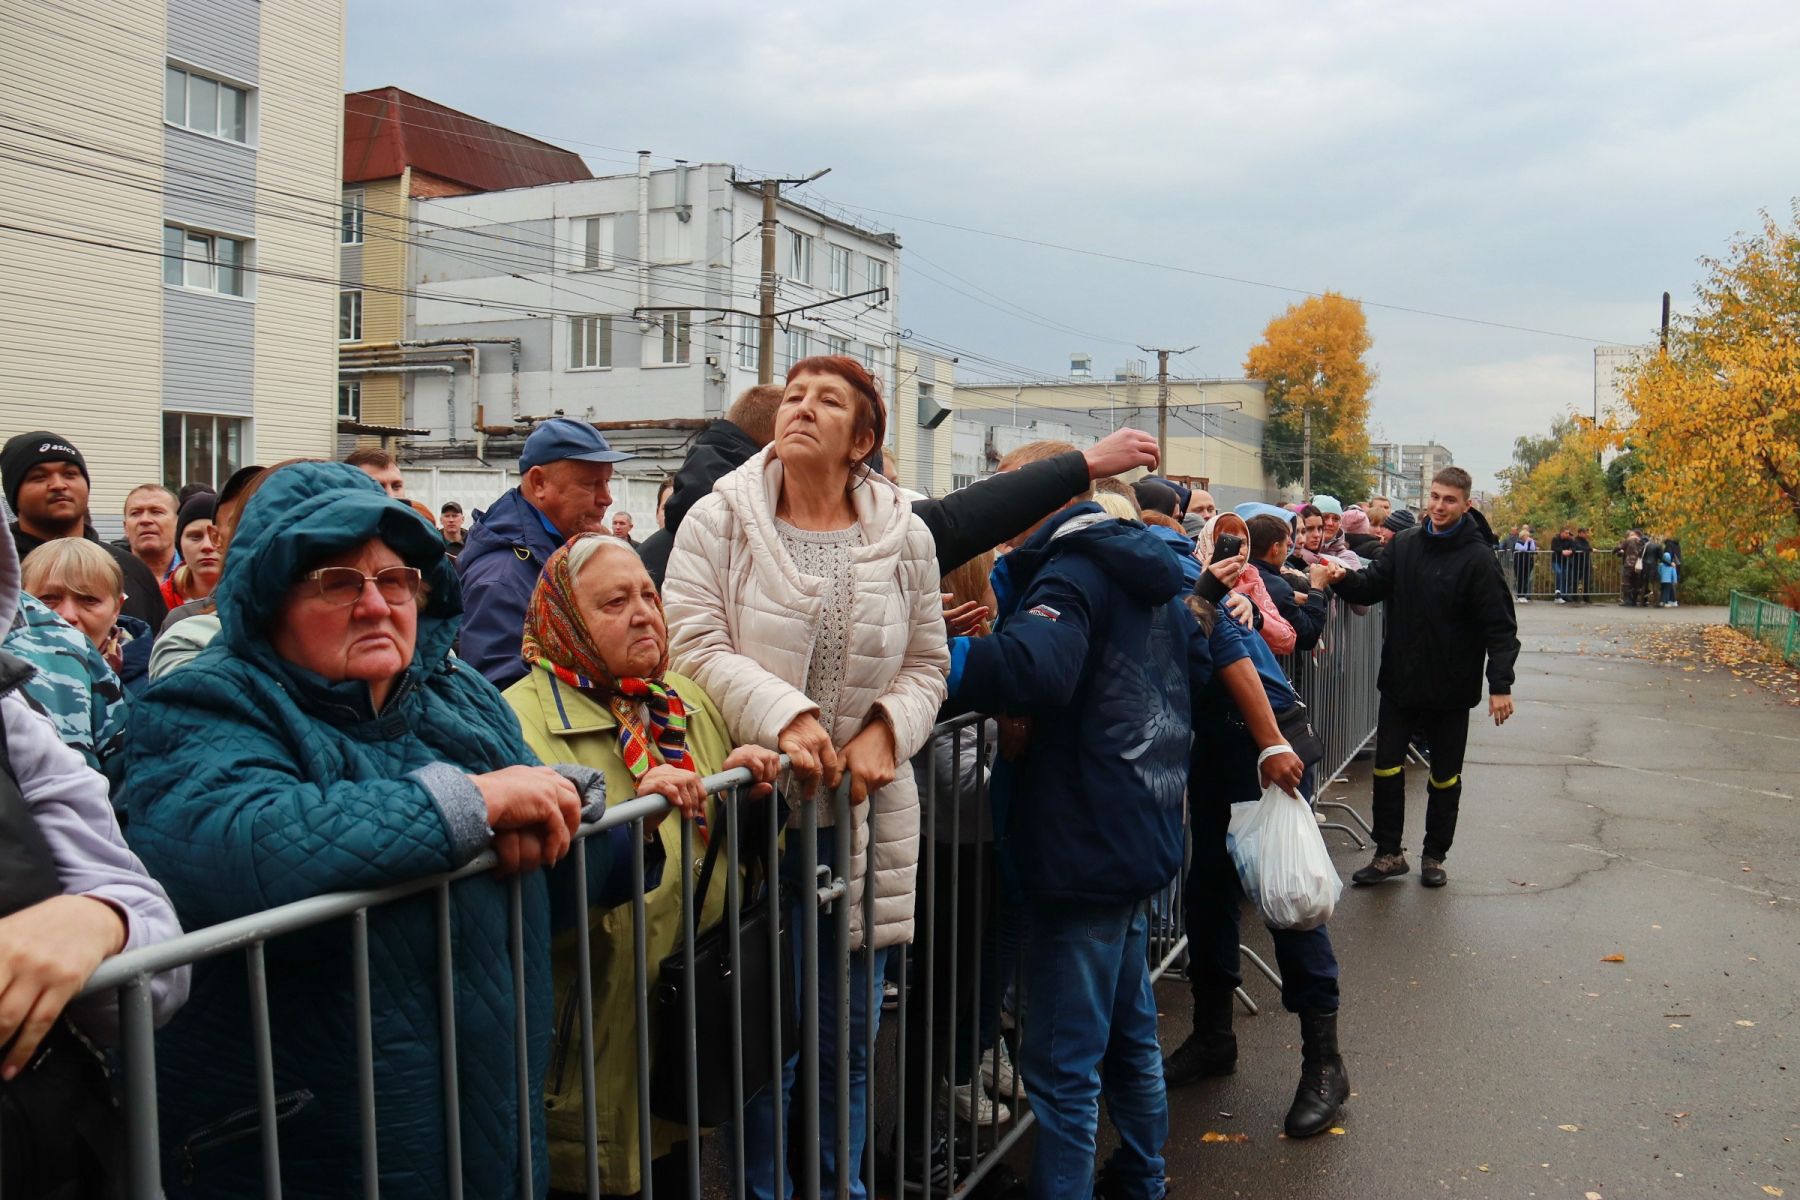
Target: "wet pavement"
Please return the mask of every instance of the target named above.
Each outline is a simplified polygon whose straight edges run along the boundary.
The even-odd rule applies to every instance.
[[[1341,1034],[1354,1092],[1335,1134],[1296,1144],[1278,1136],[1299,1070],[1298,1025],[1267,981],[1250,975],[1261,1016],[1238,1015],[1241,1058],[1237,1075],[1175,1091],[1167,1157],[1172,1196],[1499,1197],[1800,1196],[1800,713],[1725,671],[1693,671],[1646,657],[1637,638],[1647,626],[1724,620],[1724,610],[1580,608],[1538,603],[1522,609],[1516,716],[1499,730],[1477,709],[1471,735],[1461,816],[1447,889],[1428,892],[1416,880],[1425,772],[1409,770],[1408,847],[1414,874],[1370,889],[1347,888],[1331,927],[1343,968]],[[1158,986],[1166,1049],[1186,1036],[1190,1007],[1184,982],[1170,978]],[[1368,810],[1368,763],[1326,793]],[[1367,858],[1335,833],[1327,838],[1345,878]],[[1266,933],[1246,921],[1248,944],[1272,960]],[[1248,1141],[1206,1142],[1205,1133],[1246,1134]]]

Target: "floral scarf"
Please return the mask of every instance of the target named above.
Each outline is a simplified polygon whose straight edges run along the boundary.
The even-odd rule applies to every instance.
[[[617,719],[621,757],[634,779],[640,779],[658,762],[688,770],[694,769],[686,748],[687,708],[677,691],[664,680],[670,662],[665,645],[664,657],[650,676],[643,678],[617,678],[608,670],[594,645],[577,604],[575,583],[569,563],[569,545],[557,550],[546,563],[527,610],[522,649],[524,661],[603,701]],[[639,704],[648,713],[648,726],[639,718]]]

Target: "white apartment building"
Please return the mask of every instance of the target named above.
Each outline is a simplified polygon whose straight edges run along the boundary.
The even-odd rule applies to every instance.
[[[1370,450],[1376,464],[1376,486],[1393,501],[1394,505],[1420,511],[1425,503],[1432,477],[1443,468],[1454,464],[1453,456],[1448,449],[1434,442],[1419,444],[1378,443],[1371,445]]]
[[[127,490],[146,481],[220,483],[241,464],[332,452],[334,430],[335,334],[344,0],[163,0],[127,5],[51,5],[22,0],[0,6],[0,148],[0,186],[8,209],[0,235],[0,291],[8,316],[0,325],[0,436],[40,428],[60,433],[82,450],[93,478],[92,512],[103,533],[117,531]]]
[[[522,422],[559,414],[597,422],[612,440],[644,448],[644,458],[625,466],[622,501],[643,512],[642,485],[675,467],[699,423],[722,416],[738,393],[757,383],[761,187],[738,180],[732,167],[711,162],[651,171],[647,159],[638,173],[413,202],[412,304],[407,337],[418,342],[468,338],[496,352],[484,354],[479,379],[462,372],[418,371],[406,380],[405,426],[431,431],[408,442],[412,458],[503,457]],[[899,266],[898,238],[843,222],[783,197],[778,204],[777,310],[801,309],[780,318],[773,347],[777,381],[794,361],[815,354],[847,354],[863,361],[887,394],[894,382]]]

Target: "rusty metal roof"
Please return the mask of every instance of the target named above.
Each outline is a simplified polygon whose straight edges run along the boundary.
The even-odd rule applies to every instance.
[[[394,87],[384,87],[345,95],[344,182],[355,183],[396,177],[409,167],[479,192],[593,178],[578,154],[467,114]]]

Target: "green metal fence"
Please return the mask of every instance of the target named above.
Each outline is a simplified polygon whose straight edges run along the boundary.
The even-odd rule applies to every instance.
[[[1734,591],[1731,595],[1729,623],[1733,628],[1741,630],[1776,649],[1789,664],[1800,666],[1800,613],[1774,602]]]

